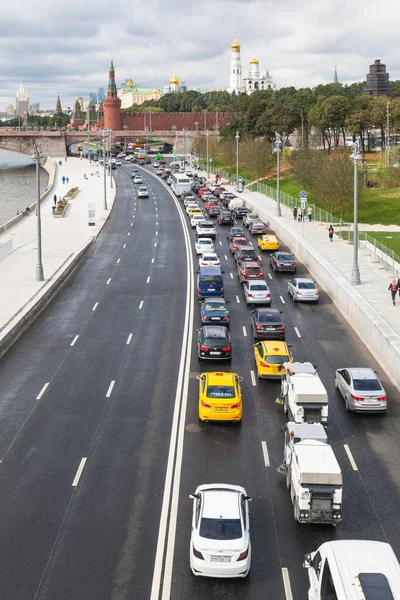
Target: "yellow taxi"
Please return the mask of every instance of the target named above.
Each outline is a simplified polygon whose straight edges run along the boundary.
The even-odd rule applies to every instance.
[[[242,399],[240,385],[241,377],[234,373],[226,372],[205,372],[198,376],[199,384],[199,419],[202,421],[231,421],[240,423],[242,416]]]
[[[193,207],[193,208],[189,210],[187,214],[188,214],[189,218],[191,218],[195,215],[203,215],[203,212],[201,208],[199,207]]]
[[[259,237],[258,238],[258,245],[261,250],[265,250],[274,251],[279,250],[279,243],[275,235],[271,234],[265,234]]]
[[[284,341],[268,340],[261,341],[254,345],[254,354],[257,371],[257,376],[260,378],[280,378],[283,371],[282,365],[286,362],[294,362],[288,345]]]

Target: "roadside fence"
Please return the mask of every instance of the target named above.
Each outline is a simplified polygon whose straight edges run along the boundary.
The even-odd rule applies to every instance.
[[[4,259],[7,256],[13,252],[26,245],[29,244],[35,240],[37,236],[37,229],[35,228],[24,232],[8,240],[4,244],[0,245],[0,260]]]

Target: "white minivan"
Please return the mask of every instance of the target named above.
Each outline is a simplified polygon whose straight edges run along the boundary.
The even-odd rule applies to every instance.
[[[390,544],[376,541],[360,540],[339,540],[322,544],[316,552],[305,555],[304,567],[308,569],[309,587],[308,600],[400,600],[400,566],[397,558]]]

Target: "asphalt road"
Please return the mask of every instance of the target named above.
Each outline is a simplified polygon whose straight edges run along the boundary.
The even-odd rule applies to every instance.
[[[164,591],[163,599],[186,600],[286,598],[281,569],[287,569],[294,600],[307,599],[307,575],[302,566],[303,555],[328,539],[359,538],[389,541],[400,557],[398,514],[400,484],[399,451],[400,447],[398,393],[323,292],[318,306],[293,304],[285,292],[289,275],[273,274],[263,256],[275,307],[282,308],[294,359],[314,362],[330,395],[329,438],[344,473],[343,523],[339,528],[296,525],[283,477],[276,470],[283,460],[283,438],[279,428],[285,421],[282,405],[275,403],[280,385],[269,381],[252,381],[253,359],[249,313],[227,245],[226,228],[217,226],[217,251],[223,263],[226,296],[230,300],[233,359],[225,368],[243,375],[244,416],[241,427],[210,424],[199,426],[197,417],[198,383],[194,375],[204,370],[221,370],[222,364],[198,363],[194,336],[200,322],[197,300],[191,320],[187,285],[195,288],[187,274],[187,252],[184,234],[177,207],[164,185],[149,173],[144,175],[152,194],[148,200],[137,200],[129,175],[132,169],[124,166],[117,175],[118,193],[113,212],[90,254],[69,285],[0,362],[0,470],[2,482],[0,497],[0,598],[18,600],[158,599],[159,589]],[[252,570],[247,580],[223,581],[194,577],[189,568],[189,543],[192,506],[188,496],[200,483],[219,482],[243,484],[251,496]],[[391,402],[386,417],[348,414],[332,383],[335,368],[346,366],[372,366],[379,371]],[[182,350],[192,335],[190,367]],[[354,470],[343,447],[348,444],[358,470]],[[261,441],[266,442],[270,466],[266,466]],[[181,379],[185,367],[191,376]]]

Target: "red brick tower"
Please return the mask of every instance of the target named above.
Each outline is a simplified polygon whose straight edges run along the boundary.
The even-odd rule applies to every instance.
[[[107,96],[104,100],[104,128],[116,131],[122,130],[121,105],[121,101],[117,94],[117,90],[115,82],[115,72],[113,62],[111,59]]]
[[[55,110],[55,114],[62,114],[62,108],[60,98],[59,92],[58,94],[57,101]]]

